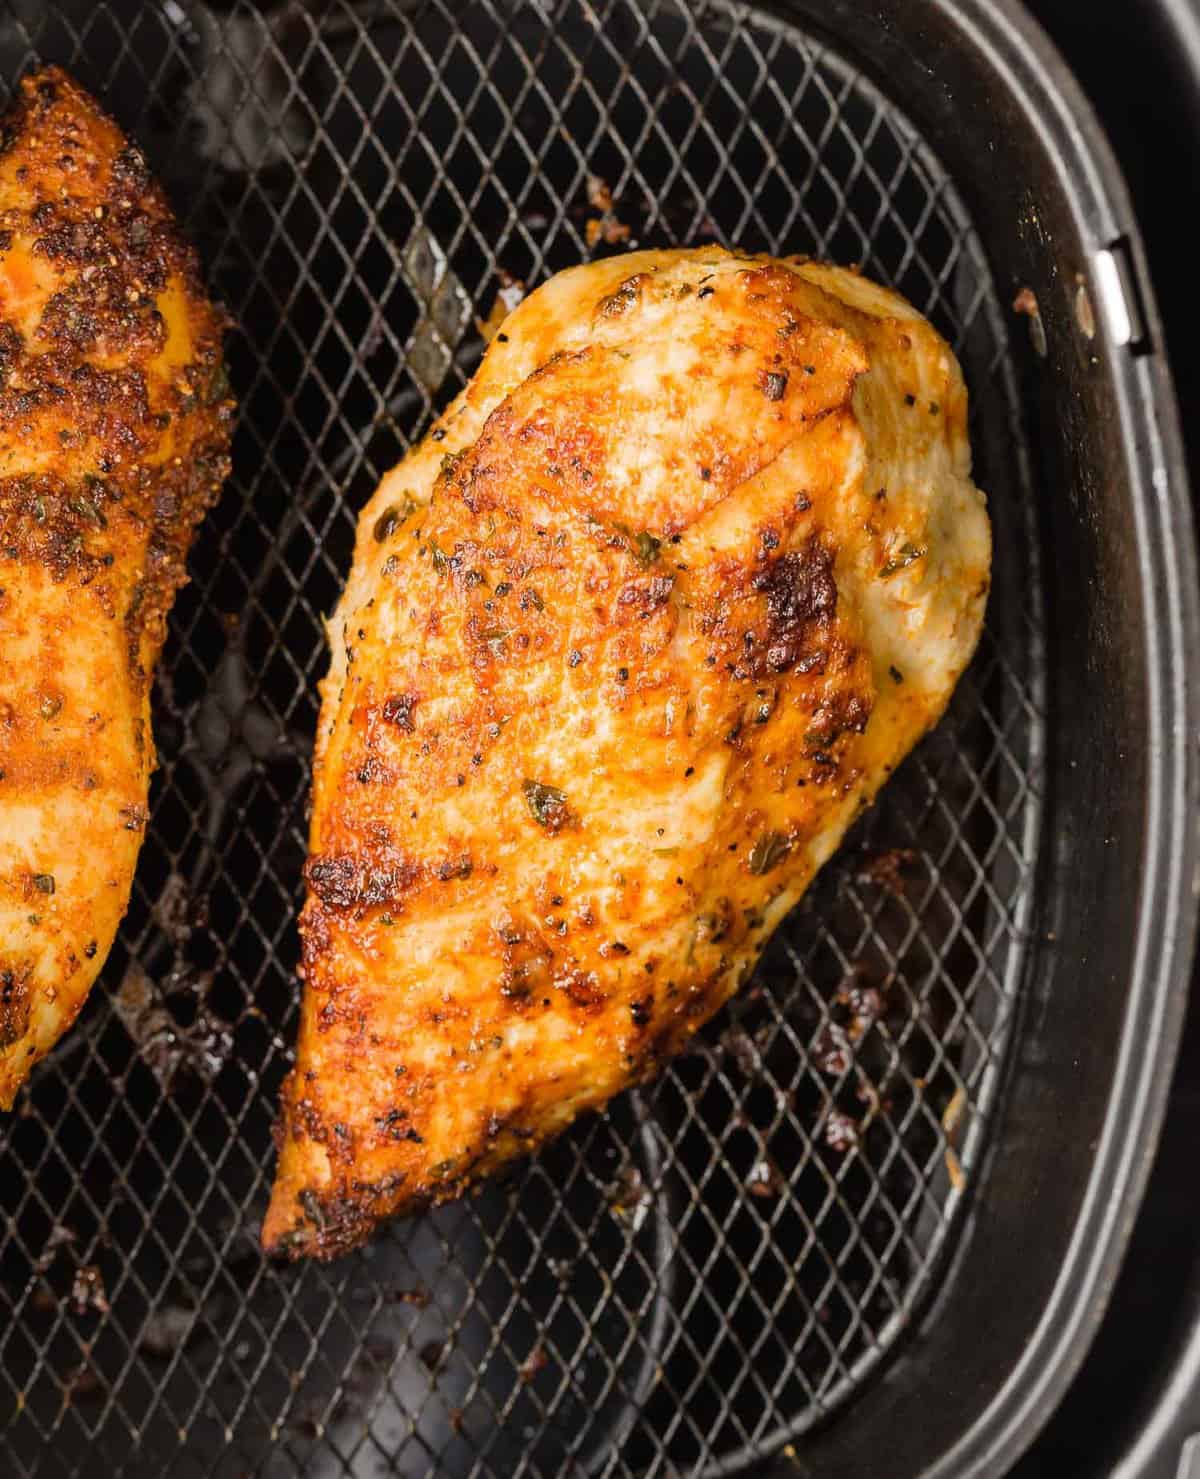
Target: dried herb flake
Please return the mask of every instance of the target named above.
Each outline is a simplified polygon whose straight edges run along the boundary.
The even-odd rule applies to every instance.
[[[415,511],[417,504],[411,493],[405,492],[402,503],[392,505],[375,521],[373,532],[375,541],[381,543],[390,537],[407,519]]]
[[[771,831],[761,835],[752,848],[748,858],[747,865],[751,873],[757,875],[765,875],[774,869],[790,850],[790,843],[787,837],[777,831]]]
[[[640,564],[647,566],[653,563],[658,559],[661,547],[661,540],[644,530],[638,533],[635,540],[634,551],[637,559]]]
[[[551,831],[556,831],[564,824],[568,815],[566,794],[558,788],[535,780],[525,779],[522,787],[526,804],[533,819],[540,825]]]

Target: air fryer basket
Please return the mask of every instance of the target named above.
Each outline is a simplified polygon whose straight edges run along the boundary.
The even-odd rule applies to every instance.
[[[198,540],[156,690],[154,808],[126,926],[85,1014],[0,1129],[6,1231],[0,1253],[0,1470],[6,1475],[627,1475],[997,1473],[1029,1438],[1083,1351],[1136,1206],[1174,1047],[1190,935],[1193,783],[1182,738],[1196,723],[1184,653],[1196,642],[1191,543],[1169,385],[1125,197],[1072,85],[1014,10],[980,0],[746,5],[710,0],[376,0],[227,6],[178,0],[0,0],[0,73],[8,84],[39,57],[71,68],[137,137],[180,212],[235,323],[228,354],[241,407],[233,480]],[[296,1026],[295,931],[316,681],[326,664],[322,625],[348,564],[355,512],[377,479],[474,369],[495,299],[599,251],[710,240],[857,262],[927,311],[960,353],[970,388],[977,481],[990,493],[997,561],[986,637],[943,725],[919,748],[774,942],[753,983],[685,1060],[472,1200],[390,1228],[370,1247],[331,1266],[279,1267],[255,1243],[272,1165],[271,1116]]]

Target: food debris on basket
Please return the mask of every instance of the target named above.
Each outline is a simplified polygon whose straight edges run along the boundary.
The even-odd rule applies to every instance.
[[[826,1144],[833,1150],[840,1153],[845,1153],[857,1145],[859,1137],[858,1125],[849,1115],[842,1111],[834,1109],[829,1112],[825,1120],[823,1132]]]
[[[952,1187],[956,1191],[961,1190],[965,1184],[966,1178],[953,1140],[967,1105],[967,1097],[963,1084],[958,1084],[941,1117],[941,1123],[946,1142],[944,1153],[944,1158],[948,1176]]]
[[[76,1314],[81,1315],[91,1311],[104,1315],[109,1314],[110,1308],[100,1270],[96,1265],[82,1265],[76,1270],[70,1296]]]
[[[766,1155],[755,1162],[747,1176],[745,1184],[751,1195],[761,1199],[775,1198],[786,1189],[786,1182],[777,1165]]]
[[[204,1082],[212,1082],[232,1051],[233,1039],[229,1026],[200,1004],[190,1024],[182,1022],[166,1007],[163,994],[138,963],[131,961],[113,1001],[117,1014],[139,1051],[140,1056],[163,1087],[169,1087],[181,1070],[190,1072]],[[207,982],[202,982],[198,990],[196,983],[186,983],[188,995],[200,996]]]
[[[893,848],[864,857],[860,862],[855,873],[858,879],[875,883],[898,895],[904,893],[904,874],[918,863],[919,857],[915,850],[908,848]]]
[[[831,1023],[822,1030],[813,1046],[813,1056],[819,1070],[830,1077],[840,1077],[851,1067],[852,1055],[846,1033],[837,1023]]]
[[[1013,301],[1012,308],[1015,313],[1026,315],[1029,320],[1030,340],[1035,351],[1041,359],[1046,357],[1048,350],[1045,328],[1040,312],[1040,307],[1037,297],[1031,288],[1024,286],[1018,292]]]
[[[472,302],[440,242],[424,224],[417,224],[411,231],[400,256],[405,282],[422,311],[406,348],[406,363],[413,378],[431,394],[436,393],[453,361],[454,349],[472,319]]]
[[[530,1353],[517,1369],[517,1374],[522,1383],[530,1383],[548,1364],[548,1359],[541,1345],[536,1345]]]
[[[527,291],[525,282],[500,268],[498,272],[500,284],[486,318],[475,317],[476,328],[486,344],[490,344],[508,316],[522,301]]]
[[[760,1052],[752,1036],[741,1027],[731,1027],[722,1032],[718,1040],[718,1046],[733,1062],[741,1074],[748,1078],[753,1078],[758,1074],[761,1062]]]
[[[962,1117],[966,1104],[966,1094],[963,1085],[958,1084],[943,1113],[941,1119],[943,1130],[947,1138],[953,1135]]]
[[[606,214],[612,210],[613,200],[611,188],[601,176],[594,174],[589,174],[587,178],[587,189],[589,205],[595,210]]]
[[[603,178],[597,175],[589,175],[587,181],[588,204],[599,215],[588,218],[585,224],[585,241],[590,250],[602,241],[607,245],[617,245],[630,242],[631,228],[620,220],[614,212],[612,190]]]
[[[652,1194],[637,1167],[627,1160],[619,1169],[609,1189],[608,1207],[618,1217],[635,1219],[635,1224],[640,1221],[640,1214],[649,1206],[653,1199]]]
[[[885,1003],[883,991],[877,986],[865,984],[855,977],[845,982],[835,995],[835,1003],[849,1013],[843,1029],[850,1043],[859,1042],[883,1013]]]
[[[54,1261],[59,1250],[66,1245],[74,1243],[77,1239],[77,1233],[66,1224],[55,1223],[50,1229],[41,1252],[35,1262],[35,1272],[45,1273]]]
[[[176,949],[182,948],[188,941],[192,933],[191,909],[187,881],[179,872],[173,870],[168,875],[152,905],[151,911],[155,924]]]
[[[418,1284],[411,1287],[392,1289],[388,1295],[389,1302],[407,1304],[419,1309],[424,1309],[429,1305],[431,1296],[428,1291],[422,1285]]]

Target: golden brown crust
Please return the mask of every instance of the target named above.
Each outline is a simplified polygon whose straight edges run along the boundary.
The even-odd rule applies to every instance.
[[[305,1002],[296,1068],[283,1090],[280,1171],[263,1235],[267,1246],[328,1258],[362,1241],[382,1216],[447,1198],[663,1064],[739,985],[768,935],[884,774],[943,705],[954,676],[931,668],[924,693],[916,663],[903,723],[881,643],[869,636],[858,580],[882,560],[905,506],[897,485],[894,514],[875,501],[855,397],[884,330],[778,264],[715,252],[646,254],[614,281],[612,262],[566,274],[530,298],[505,325],[510,357],[532,341],[547,349],[524,374],[489,356],[467,396],[436,427],[445,451],[418,448],[364,512],[352,582],[331,627],[336,656],[325,689],[302,932]],[[947,449],[957,452],[966,404],[946,363]],[[924,322],[913,330],[930,362],[949,353]]]
[[[227,474],[231,410],[220,352],[224,321],[204,296],[195,254],[179,235],[168,206],[139,153],[71,80],[54,67],[24,79],[0,139],[0,255],[8,301],[0,303],[0,446],[17,447],[23,463],[35,447],[40,472],[5,475],[12,454],[0,453],[0,520],[6,560],[45,562],[59,580],[71,575],[82,585],[105,580],[105,556],[134,542],[149,550],[130,630],[138,655],[151,655],[161,643],[164,617],[185,577],[184,564],[193,529]],[[165,305],[186,316],[187,353],[173,356]],[[24,299],[12,287],[14,277],[34,290]]]
[[[148,732],[148,687],[194,530],[227,473],[232,408],[221,362],[222,317],[203,294],[195,255],[183,240],[140,155],[90,98],[59,69],[49,68],[25,78],[0,134],[0,696],[0,1104],[8,1104],[25,1073],[76,1015],[101,964],[125,904],[145,816],[146,787],[154,756]]]

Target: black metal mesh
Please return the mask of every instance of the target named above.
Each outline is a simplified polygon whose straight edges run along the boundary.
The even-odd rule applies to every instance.
[[[1002,306],[954,187],[901,112],[832,50],[755,10],[703,0],[490,0],[247,7],[0,0],[0,73],[10,84],[33,57],[61,61],[92,87],[147,149],[237,324],[229,352],[241,409],[233,480],[198,541],[157,686],[154,808],[127,923],[85,1014],[0,1128],[6,1234],[0,1257],[0,1467],[5,1475],[509,1475],[731,1473],[790,1440],[853,1393],[896,1339],[946,1253],[963,1187],[973,1178],[1014,1010],[1037,835],[1042,700],[1037,550]],[[382,473],[476,365],[482,319],[509,278],[531,283],[597,250],[619,249],[628,244],[720,241],[855,260],[929,312],[960,352],[973,393],[977,477],[991,494],[997,561],[988,633],[945,723],[915,754],[770,948],[753,984],[674,1068],[471,1201],[389,1229],[369,1248],[330,1267],[279,1268],[262,1260],[255,1241],[271,1169],[270,1124],[296,1023],[295,932],[315,683],[327,662],[321,626],[347,566],[355,511]]]

